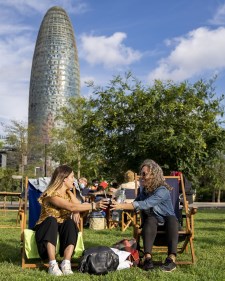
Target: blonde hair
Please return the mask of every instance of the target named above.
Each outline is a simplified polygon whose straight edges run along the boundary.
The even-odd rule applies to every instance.
[[[86,182],[87,184],[88,182],[88,180],[84,177],[82,177],[78,179],[80,180],[78,181],[82,180]]]
[[[66,178],[73,172],[72,168],[66,165],[61,165],[56,168],[53,173],[49,184],[47,188],[39,198],[38,200],[41,204],[42,203],[44,198],[50,196],[56,191],[60,188],[62,187],[65,178]]]
[[[134,181],[134,172],[130,170],[128,170],[125,174],[124,176],[125,182],[130,182]]]
[[[146,166],[148,167],[151,174],[152,174],[153,178],[150,178],[148,182],[147,180],[147,184],[145,187],[146,190],[150,192],[154,191],[156,189],[161,186],[165,186],[167,189],[171,190],[173,189],[171,186],[167,184],[164,177],[163,172],[160,166],[154,161],[150,159],[146,159],[141,165],[140,168],[140,172],[144,166]]]

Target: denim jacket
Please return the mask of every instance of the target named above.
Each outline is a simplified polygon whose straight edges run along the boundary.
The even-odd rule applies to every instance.
[[[170,192],[165,186],[161,186],[152,192],[145,192],[145,188],[140,188],[140,193],[133,202],[133,205],[136,211],[142,211],[146,213],[150,212],[150,210],[152,210],[156,217],[159,223],[164,223],[164,217],[170,215],[171,215],[175,216],[174,210],[171,199]]]

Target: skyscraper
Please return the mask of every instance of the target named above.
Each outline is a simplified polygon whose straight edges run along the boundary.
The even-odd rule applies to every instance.
[[[53,7],[48,10],[43,19],[39,30],[33,58],[30,83],[29,100],[28,124],[30,128],[32,127],[36,136],[38,136],[40,141],[46,145],[49,141],[49,131],[53,126],[57,126],[57,124],[54,120],[61,107],[67,104],[68,98],[80,95],[80,76],[78,56],[73,28],[67,13],[60,7]]]

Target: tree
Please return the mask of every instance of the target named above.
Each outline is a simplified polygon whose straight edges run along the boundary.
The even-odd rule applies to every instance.
[[[205,164],[211,156],[223,146],[224,140],[224,130],[221,126],[221,122],[218,118],[223,115],[223,108],[221,104],[223,96],[216,98],[213,87],[213,81],[206,82],[198,81],[192,85],[186,82],[176,84],[170,81],[164,83],[160,81],[156,81],[152,87],[144,87],[141,82],[134,78],[130,72],[123,78],[120,76],[115,77],[105,88],[90,84],[95,95],[90,102],[93,106],[92,113],[89,117],[84,130],[86,137],[93,140],[90,145],[97,148],[104,153],[105,163],[105,170],[113,175],[123,174],[126,169],[132,168],[137,171],[140,163],[146,158],[150,158],[154,159],[168,172],[172,170],[179,170],[184,172],[190,179],[195,180],[203,173],[203,169]]]
[[[219,151],[209,160],[205,166],[205,168],[204,173],[202,178],[203,180],[203,189],[207,189],[209,195],[210,193],[212,197],[212,202],[216,202],[214,201],[220,202],[221,196],[221,191],[225,189],[225,156],[223,152]]]
[[[4,125],[4,130],[6,134],[6,144],[10,147],[15,151],[15,161],[17,161],[19,166],[20,166],[20,171],[23,176],[24,172],[24,166],[26,165],[27,149],[27,142],[28,130],[27,125],[25,122],[21,121],[11,120],[11,124],[9,125]]]
[[[82,97],[78,97],[74,98],[71,98],[69,107],[63,107],[55,120],[62,122],[62,126],[57,129],[52,129],[52,143],[50,148],[51,152],[52,159],[62,164],[66,163],[74,167],[74,170],[77,171],[77,177],[79,178],[81,174],[87,176],[91,176],[96,177],[98,173],[97,167],[101,164],[101,160],[98,156],[98,152],[94,149],[90,150],[89,144],[93,141],[90,139],[86,139],[86,136],[82,132],[85,125],[88,117],[91,113],[89,101]]]

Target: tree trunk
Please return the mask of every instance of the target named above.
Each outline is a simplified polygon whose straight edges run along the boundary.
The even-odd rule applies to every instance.
[[[81,170],[80,172],[81,168],[81,164],[80,155],[78,152],[78,155],[77,168],[78,166],[77,170],[77,174],[78,180],[80,178],[80,174]]]
[[[220,203],[221,193],[221,189],[218,190],[217,198],[217,202]]]

